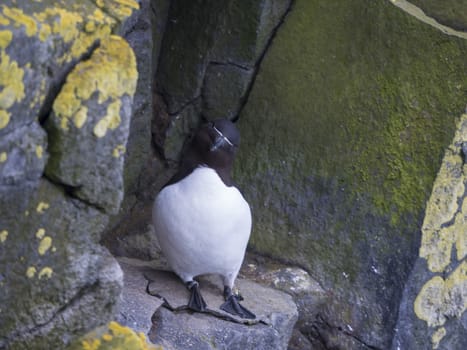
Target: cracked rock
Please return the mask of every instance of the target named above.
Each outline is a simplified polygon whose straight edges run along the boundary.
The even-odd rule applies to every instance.
[[[215,349],[219,348],[238,349],[286,349],[292,333],[293,328],[298,316],[297,309],[292,299],[289,295],[244,279],[237,279],[236,285],[244,298],[241,304],[257,315],[256,320],[247,320],[228,314],[218,308],[223,302],[221,279],[217,276],[204,276],[199,279],[201,292],[208,306],[207,313],[193,313],[185,309],[190,294],[177,276],[170,272],[155,270],[146,270],[145,275],[149,281],[148,290],[150,294],[158,296],[164,300],[166,306],[158,308],[153,317],[153,325],[149,336],[152,341],[169,349],[193,348],[198,349]]]

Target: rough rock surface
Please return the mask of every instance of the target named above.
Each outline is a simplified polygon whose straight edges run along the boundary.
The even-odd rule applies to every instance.
[[[236,284],[244,298],[241,304],[257,315],[256,320],[246,320],[229,314],[218,308],[224,302],[222,294],[223,289],[221,281],[217,276],[209,276],[200,278],[200,288],[208,307],[206,313],[193,313],[186,310],[189,293],[177,276],[170,272],[152,270],[144,274],[149,281],[148,292],[163,299],[166,306],[158,309],[153,317],[153,327],[150,334],[150,340],[165,347],[174,348],[215,349],[220,347],[232,349],[286,349],[295,323],[298,315],[296,306],[289,295],[269,288],[263,287],[249,280],[237,279]]]
[[[133,259],[120,258],[118,260],[124,275],[124,285],[122,295],[122,299],[119,308],[119,313],[116,320],[121,324],[131,328],[139,332],[146,334],[151,330],[151,319],[154,313],[163,303],[162,299],[153,297],[147,293],[146,289],[148,282],[144,275],[148,265],[143,262]]]
[[[467,115],[463,114],[458,123],[455,137],[446,151],[428,203],[422,229],[422,240],[418,259],[412,272],[400,310],[398,329],[393,345],[393,349],[462,349],[467,347],[467,266],[467,169],[466,165],[467,145]]]
[[[0,4],[0,322],[0,348],[17,349],[62,348],[76,337],[108,321],[113,315],[122,286],[122,274],[118,263],[98,242],[108,220],[108,213],[118,210],[123,192],[123,154],[127,138],[132,96],[137,77],[134,55],[130,48],[120,37],[113,35],[122,20],[139,6],[134,1],[49,1],[21,2],[6,0]]]
[[[285,260],[304,267],[330,296],[319,313],[321,318],[308,329],[308,334],[319,328],[319,336],[328,348],[355,349],[369,347],[388,349],[391,345],[404,286],[416,259],[424,210],[445,147],[450,143],[456,120],[465,108],[466,76],[458,73],[466,71],[467,40],[448,35],[408,14],[388,1],[318,1],[296,0],[265,55],[246,104],[239,117],[242,144],[236,164],[234,177],[253,208],[254,224],[251,247],[260,253]]]
[[[256,320],[246,320],[229,314],[218,308],[224,302],[222,294],[223,289],[220,278],[216,276],[205,276],[200,279],[202,294],[208,305],[206,313],[194,313],[187,310],[189,292],[177,276],[168,270],[166,263],[157,260],[149,261],[126,258],[118,259],[124,273],[124,281],[123,296],[117,321],[121,324],[140,332],[147,333],[150,328],[149,337],[153,343],[162,345],[164,349],[183,349],[187,348],[204,349],[224,348],[243,349],[286,349],[297,317],[297,307],[290,296],[267,286],[262,286],[252,280],[239,278],[236,285],[245,299],[242,304],[258,315]],[[307,279],[302,279],[307,281],[300,284],[301,291],[310,291]],[[274,270],[267,275],[274,275]],[[266,267],[263,271],[269,271]]]

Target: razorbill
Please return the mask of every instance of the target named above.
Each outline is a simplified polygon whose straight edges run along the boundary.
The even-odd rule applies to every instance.
[[[225,303],[220,306],[224,311],[245,318],[252,319],[256,316],[240,304],[241,297],[232,292],[234,283],[244,258],[246,247],[250,236],[252,219],[249,205],[235,186],[231,177],[231,172],[235,155],[239,145],[240,137],[238,130],[230,120],[220,119],[202,125],[193,138],[181,160],[179,170],[157,195],[153,209],[153,224],[163,253],[172,269],[181,279],[191,292],[188,308],[201,312],[206,309],[206,304],[200,293],[198,282],[193,278],[206,274],[219,274],[223,279]]]

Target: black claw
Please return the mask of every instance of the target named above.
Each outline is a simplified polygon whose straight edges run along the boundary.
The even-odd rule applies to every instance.
[[[219,308],[226,312],[247,319],[254,319],[257,317],[253,313],[244,307],[238,302],[244,298],[241,299],[232,293],[231,288],[224,286],[224,295],[226,302],[221,305]]]
[[[187,288],[191,291],[190,300],[189,298],[188,306],[190,309],[199,312],[203,312],[207,309],[207,305],[202,296],[199,289],[199,284],[195,281],[191,281],[186,283]]]

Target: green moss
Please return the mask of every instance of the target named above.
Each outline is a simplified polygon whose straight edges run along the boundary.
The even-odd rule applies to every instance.
[[[254,90],[242,118],[248,126],[242,129],[246,143],[242,148],[257,155],[253,161],[266,162],[252,166],[255,172],[264,167],[276,171],[279,161],[287,161],[291,166],[324,178],[335,178],[345,184],[355,198],[362,193],[368,194],[377,215],[389,215],[393,224],[398,224],[405,213],[419,214],[428,195],[444,149],[454,130],[454,119],[464,107],[467,82],[465,75],[457,73],[465,70],[466,42],[453,38],[448,38],[391,6],[367,1],[350,3],[344,6],[338,2],[329,2],[325,5],[315,1],[305,2],[298,1],[264,62]],[[275,131],[260,130],[250,126],[254,117],[255,124],[274,125]],[[266,144],[283,144],[283,152],[276,147],[267,148]],[[243,163],[248,156],[243,152]],[[363,16],[354,16],[361,11]]]
[[[242,142],[235,170],[235,177],[253,208],[254,227],[250,246],[258,252],[300,264],[335,295],[329,316],[337,324],[351,318],[361,331],[361,338],[384,349],[390,346],[388,337],[397,318],[399,297],[416,255],[421,220],[444,150],[448,145],[455,129],[455,121],[464,109],[467,86],[466,65],[467,41],[449,36],[411,16],[389,2],[365,0],[343,2],[339,1],[296,0],[263,60],[247,103],[240,117]],[[381,310],[388,311],[383,318]]]

